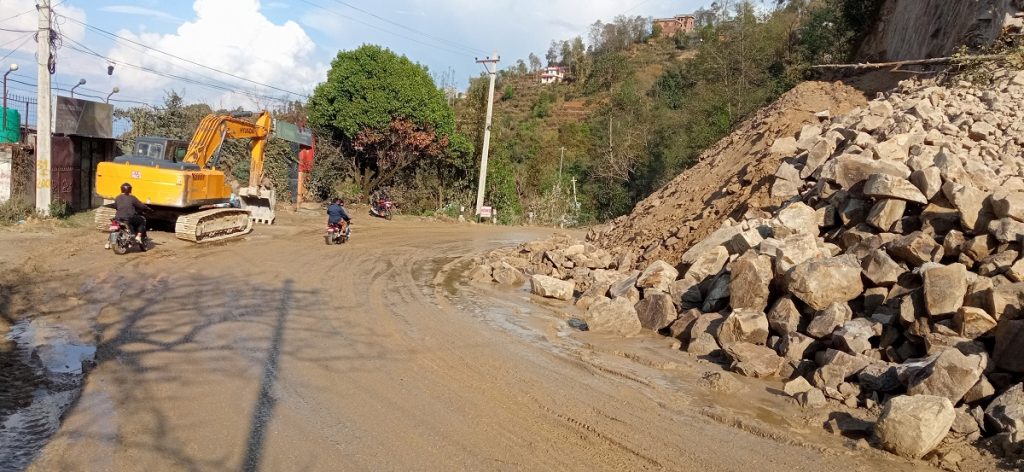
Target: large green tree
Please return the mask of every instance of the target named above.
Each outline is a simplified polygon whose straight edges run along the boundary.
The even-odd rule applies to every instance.
[[[310,122],[313,126],[329,131],[354,159],[357,181],[363,192],[369,193],[379,187],[389,185],[394,178],[416,167],[420,159],[436,159],[448,149],[455,127],[454,114],[443,93],[432,80],[426,68],[379,46],[365,45],[355,50],[339,52],[333,62],[326,81],[316,87],[307,107]]]

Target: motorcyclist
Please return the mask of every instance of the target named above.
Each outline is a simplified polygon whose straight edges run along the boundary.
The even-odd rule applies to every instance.
[[[116,219],[127,221],[131,231],[135,233],[135,237],[145,251],[143,241],[147,238],[146,219],[138,212],[146,212],[151,211],[151,208],[141,202],[138,198],[131,194],[132,190],[131,184],[124,182],[121,186],[121,194],[115,197]]]
[[[327,207],[328,221],[328,225],[339,225],[342,230],[347,232],[347,227],[351,220],[351,219],[345,210],[343,201],[339,198],[335,198],[331,204]],[[340,225],[343,220],[346,225]]]

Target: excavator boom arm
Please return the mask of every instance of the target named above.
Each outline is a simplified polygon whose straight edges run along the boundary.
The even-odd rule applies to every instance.
[[[264,154],[267,140],[272,130],[272,120],[269,112],[263,110],[254,123],[226,115],[208,115],[202,119],[190,143],[184,160],[204,168],[211,164],[211,160],[216,156],[225,139],[250,139],[250,186],[258,185],[263,175]]]

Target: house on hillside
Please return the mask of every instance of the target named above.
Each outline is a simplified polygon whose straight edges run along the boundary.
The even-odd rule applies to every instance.
[[[679,33],[690,35],[696,28],[696,16],[689,14],[683,14],[677,15],[671,18],[654,19],[652,25],[660,29],[660,37],[665,38],[673,38]]]
[[[543,70],[540,76],[541,84],[552,84],[561,83],[565,78],[565,68],[558,66],[549,66]]]

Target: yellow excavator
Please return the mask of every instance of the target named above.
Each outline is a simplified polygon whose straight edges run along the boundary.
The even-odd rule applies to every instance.
[[[264,152],[274,124],[269,111],[261,111],[254,122],[242,119],[254,115],[246,111],[225,116],[213,114],[204,116],[186,149],[183,141],[158,137],[139,137],[131,155],[120,156],[109,162],[99,163],[95,182],[98,196],[112,200],[120,193],[120,186],[126,182],[132,185],[134,195],[154,210],[146,216],[151,220],[170,221],[175,223],[175,233],[178,238],[198,243],[214,242],[244,235],[251,231],[254,222],[272,224],[275,218],[274,209],[276,199],[274,189],[263,184]],[[226,139],[249,139],[250,165],[248,186],[233,192],[224,172],[217,168],[222,146]],[[106,228],[116,211],[110,204],[96,210],[95,219],[99,227]]]

